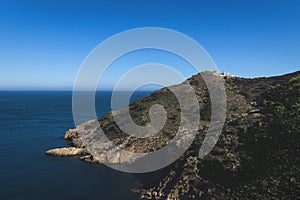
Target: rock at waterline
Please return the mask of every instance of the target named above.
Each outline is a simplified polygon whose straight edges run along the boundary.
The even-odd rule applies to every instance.
[[[79,155],[84,153],[84,148],[68,147],[62,147],[64,148],[59,148],[51,149],[47,151],[46,152],[47,155],[62,156],[72,156]]]

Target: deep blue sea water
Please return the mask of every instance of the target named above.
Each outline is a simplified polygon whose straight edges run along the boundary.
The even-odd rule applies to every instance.
[[[0,154],[1,158],[0,165],[0,199],[97,199],[101,200],[128,199],[137,199],[138,197],[128,191],[132,188],[140,187],[139,181],[135,179],[133,175],[113,170],[103,165],[96,164],[92,164],[81,161],[76,157],[57,157],[44,155],[46,150],[56,147],[62,147],[67,145],[63,137],[65,132],[70,128],[74,128],[74,124],[72,116],[72,91],[1,91],[0,96]],[[99,117],[110,110],[110,92],[98,92],[96,100],[96,109]],[[148,95],[152,92],[137,92],[133,95],[132,100]]]

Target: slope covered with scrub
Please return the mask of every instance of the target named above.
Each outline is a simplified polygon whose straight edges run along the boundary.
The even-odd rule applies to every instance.
[[[144,185],[143,189],[132,189],[146,199],[262,199],[270,199],[274,198],[293,199],[300,198],[300,116],[300,71],[293,73],[276,77],[248,79],[228,76],[223,76],[226,89],[227,103],[226,119],[222,133],[215,147],[204,159],[198,159],[198,152],[207,131],[210,119],[210,96],[201,75],[214,77],[219,75],[209,72],[204,72],[194,76],[186,81],[195,89],[200,108],[200,118],[198,134],[189,149],[175,162],[169,166],[155,172],[137,175]],[[145,125],[150,122],[149,109],[154,103],[163,105],[167,113],[167,120],[163,129],[153,137],[142,139],[131,137],[120,130],[114,121],[111,112],[97,120],[108,137],[118,146],[131,152],[145,152],[154,151],[166,145],[175,135],[180,122],[180,108],[175,96],[167,87],[155,92],[150,96],[138,100],[129,106],[130,113],[135,123],[139,125]],[[66,133],[66,139],[76,146],[85,149],[75,129]],[[102,162],[84,150],[85,154],[81,159],[92,162]],[[172,87],[181,90],[181,84]]]

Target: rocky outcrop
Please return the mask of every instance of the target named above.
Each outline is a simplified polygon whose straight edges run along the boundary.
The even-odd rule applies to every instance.
[[[60,156],[72,156],[79,155],[85,153],[85,149],[84,148],[68,147],[62,147],[64,148],[59,148],[51,149],[47,151],[46,152],[47,155]]]
[[[65,134],[64,138],[66,138],[64,139],[72,144],[70,145],[80,148],[84,147],[82,142],[80,138],[79,137],[77,129],[69,129]]]

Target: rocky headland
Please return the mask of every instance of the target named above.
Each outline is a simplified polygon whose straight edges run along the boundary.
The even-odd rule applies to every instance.
[[[265,78],[241,78],[213,72],[203,72],[192,77],[183,83],[172,87],[180,91],[185,83],[191,84],[194,90],[200,107],[200,119],[196,136],[188,150],[174,163],[158,171],[149,173],[136,175],[144,185],[143,189],[133,189],[133,192],[139,193],[143,199],[282,199],[295,199],[300,198],[300,116],[300,71],[284,75]],[[166,108],[167,118],[165,125],[156,135],[142,139],[127,135],[117,126],[111,112],[96,120],[92,120],[66,132],[65,137],[72,147],[52,149],[45,153],[57,156],[67,156],[80,155],[80,159],[86,161],[94,163],[115,163],[127,161],[134,162],[140,159],[139,157],[128,157],[128,155],[115,155],[114,160],[109,156],[93,156],[83,143],[78,132],[82,131],[88,134],[94,131],[93,123],[99,124],[106,135],[115,145],[127,151],[140,153],[154,151],[163,147],[176,135],[181,119],[179,102],[169,88],[163,88],[144,98],[140,99],[129,105],[130,115],[136,124],[142,126],[147,125],[150,121],[149,110],[152,105],[159,104]],[[216,77],[224,79],[227,99],[226,112],[226,120],[222,132],[217,143],[211,152],[203,160],[197,157],[206,132],[209,127],[211,108],[210,95],[202,76],[210,76],[212,80]],[[108,145],[103,144],[100,148],[107,154],[116,152],[110,150]]]

